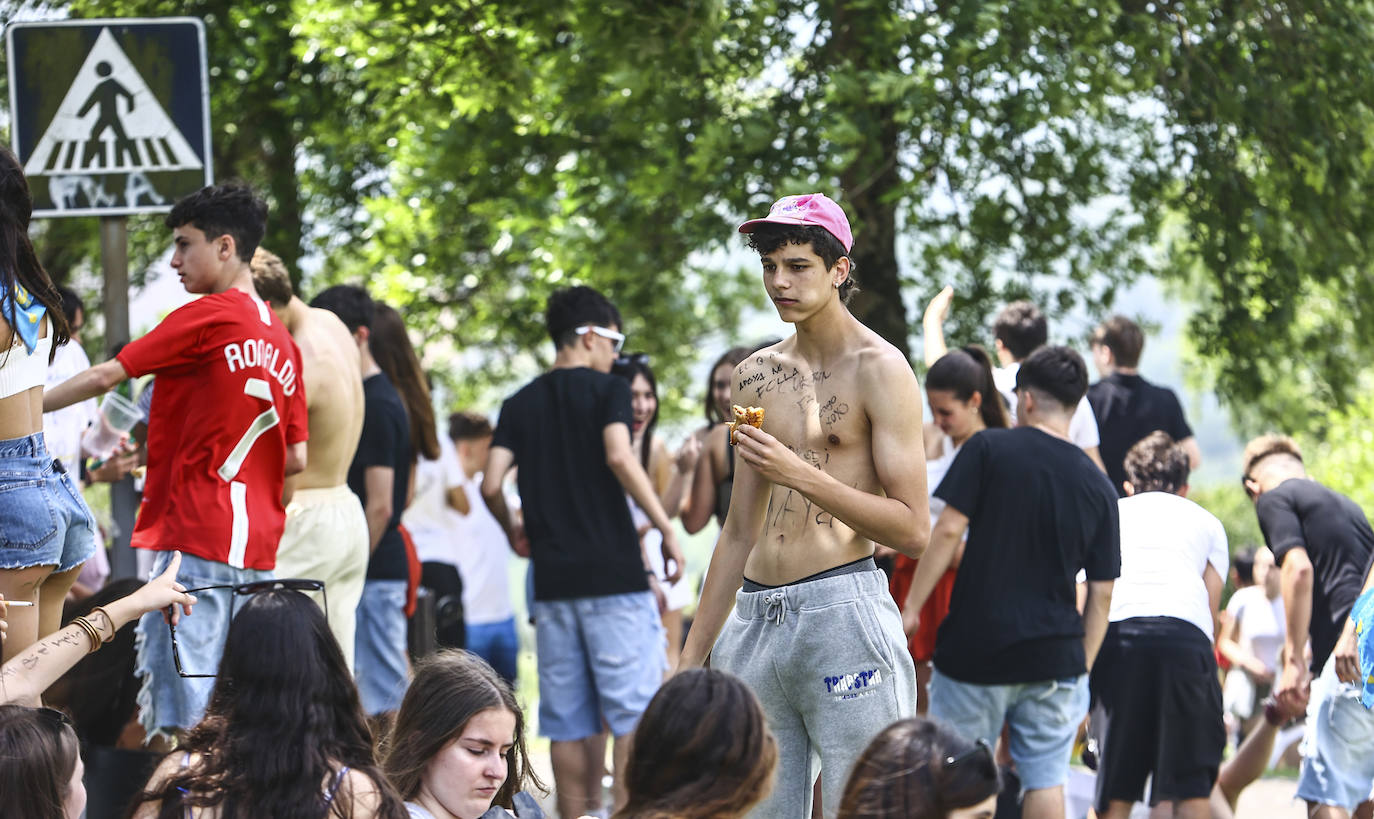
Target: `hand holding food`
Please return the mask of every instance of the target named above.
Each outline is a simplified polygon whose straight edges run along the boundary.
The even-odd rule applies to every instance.
[[[730,442],[733,446],[736,442],[735,432],[740,425],[745,424],[761,429],[765,411],[760,407],[742,407],[738,405],[732,405],[733,419],[729,426],[730,432]]]

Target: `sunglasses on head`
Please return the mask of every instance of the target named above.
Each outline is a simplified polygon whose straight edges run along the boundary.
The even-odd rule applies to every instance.
[[[649,354],[645,352],[638,352],[634,353],[629,353],[622,355],[616,360],[615,365],[621,367],[633,365],[644,366],[648,366],[649,362]]]
[[[239,584],[221,584],[187,589],[187,593],[194,594],[228,589],[230,593],[230,623],[233,619],[238,598],[270,591],[285,590],[304,592],[319,592],[321,596],[321,608],[327,620],[328,616],[327,594],[324,581],[310,579],[291,578],[262,580]],[[179,676],[183,678],[213,678],[217,673],[188,673],[183,666],[176,634],[176,627],[169,616],[168,623],[171,638],[174,663]]]
[[[580,336],[589,333],[608,339],[613,343],[614,352],[619,354],[627,337],[623,334],[603,327],[590,325],[579,327],[574,332]]]
[[[972,760],[977,760],[981,757],[989,766],[994,764],[991,746],[985,739],[979,738],[971,748],[957,755],[947,756],[943,759],[944,768],[949,769],[960,767]]]
[[[37,714],[50,724],[60,728],[63,727],[73,727],[73,722],[65,712],[48,707],[38,707],[34,709]]]

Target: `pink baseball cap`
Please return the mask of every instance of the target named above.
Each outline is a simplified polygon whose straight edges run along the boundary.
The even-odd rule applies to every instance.
[[[760,224],[813,225],[824,228],[841,243],[846,253],[852,249],[853,239],[849,223],[844,212],[838,204],[822,193],[785,196],[774,203],[766,217],[746,221],[737,228],[740,233],[752,233]]]

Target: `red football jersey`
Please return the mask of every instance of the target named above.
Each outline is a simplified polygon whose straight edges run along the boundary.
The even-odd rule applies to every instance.
[[[147,438],[148,466],[143,498],[132,539],[133,547],[154,550],[177,550],[239,568],[272,570],[285,518],[282,497],[287,445],[307,440],[307,411],[299,350],[287,330],[263,302],[238,289],[203,297],[174,311],[151,332],[123,348],[117,358],[131,376],[156,374]]]

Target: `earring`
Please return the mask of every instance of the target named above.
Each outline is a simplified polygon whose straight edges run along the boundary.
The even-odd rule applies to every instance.
[[[837,289],[841,286],[842,282],[834,282],[833,286]]]

